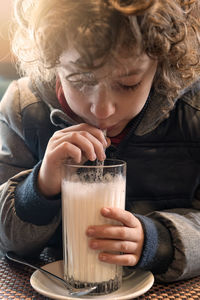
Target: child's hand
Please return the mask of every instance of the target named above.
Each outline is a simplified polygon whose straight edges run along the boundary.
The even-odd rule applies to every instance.
[[[122,209],[116,208],[101,208],[101,214],[105,217],[116,220],[122,223],[122,226],[112,225],[90,226],[87,230],[87,236],[92,238],[89,242],[89,246],[93,249],[102,251],[99,255],[100,260],[108,263],[121,265],[126,266],[133,266],[137,264],[141,256],[143,248],[144,238],[144,234],[142,226],[139,220],[134,215],[129,212]],[[107,253],[112,251],[121,252],[124,254],[117,254]]]
[[[87,124],[83,123],[78,125],[72,126],[55,132],[53,136],[51,137],[47,146],[43,161],[39,172],[38,179],[38,186],[41,193],[46,196],[53,196],[61,192],[61,169],[63,164],[67,158],[72,158],[75,162],[79,163],[84,160],[89,160],[94,161],[97,157],[100,161],[105,159],[105,153],[104,149],[109,145],[109,139],[104,137],[103,132],[99,129]]]

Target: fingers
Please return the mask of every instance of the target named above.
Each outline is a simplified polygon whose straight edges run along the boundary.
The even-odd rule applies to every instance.
[[[85,157],[86,156],[88,159],[94,161],[97,157],[100,161],[105,159],[105,154],[103,144],[88,132],[80,132],[74,131],[76,132],[69,132],[64,134],[61,132],[56,136],[55,140],[52,141],[52,148],[55,152],[57,148],[60,144],[61,146],[62,144],[67,155],[67,150],[69,149],[68,145],[70,144],[74,146],[73,148],[69,148],[75,151],[77,147]]]
[[[141,254],[141,248],[139,243],[135,242],[128,241],[110,240],[96,239],[94,239],[89,241],[89,246],[91,249],[103,251],[99,253],[99,259],[108,263],[112,263],[126,266],[131,266],[135,265],[139,261]]]
[[[68,158],[72,158],[74,162],[79,163],[80,163],[82,158],[82,154],[80,149],[74,145],[68,142],[62,142],[55,147],[51,153],[49,160],[49,163],[57,165],[55,164],[58,162],[58,164],[63,160],[64,161]],[[59,157],[59,161],[58,161],[58,157]]]
[[[136,265],[139,260],[141,256],[144,242],[144,233],[142,225],[140,221],[134,215],[129,212],[119,208],[110,208],[101,208],[101,214],[105,217],[119,222],[123,225],[99,225],[89,226],[86,232],[87,236],[91,238],[89,241],[89,248],[96,250],[100,250],[99,259],[108,263],[112,263],[126,266],[131,266]]]
[[[107,207],[109,208],[102,208],[101,211],[102,215],[107,218],[117,221],[122,224],[121,226],[117,225],[107,225],[89,226],[86,232],[89,238],[90,237],[94,238],[118,240],[127,241],[133,241],[138,242],[136,241],[141,240],[141,236],[143,236],[144,235],[142,226],[139,220],[131,213],[130,212],[123,209],[117,208]]]
[[[138,255],[132,254],[126,254],[120,255],[121,254],[115,255],[108,253],[100,253],[99,255],[99,259],[104,262],[112,264],[115,264],[123,266],[133,266],[137,264],[139,260],[139,259]]]
[[[90,239],[89,245],[92,249],[96,249],[110,252],[110,251],[128,253],[134,253],[137,249],[137,243],[136,243],[128,241],[108,240],[95,239],[91,240]]]
[[[88,159],[93,161],[97,158],[102,161],[106,158],[104,149],[108,145],[102,131],[94,127],[90,126],[86,124],[80,124],[72,127],[57,131],[51,139],[49,148],[52,152],[56,152],[59,146],[63,147],[63,156],[65,152],[65,154],[68,158],[69,156],[72,158],[76,157],[76,161],[80,163],[80,158],[78,154],[77,155],[77,150],[80,149],[82,155]],[[75,147],[69,147],[69,144],[73,145]],[[91,131],[85,131],[89,129]]]
[[[137,231],[132,228],[127,227],[123,226],[118,226],[104,225],[100,225],[98,226],[91,226],[87,229],[87,233],[86,231],[88,237],[106,239],[118,240],[127,241],[136,241],[138,240]]]
[[[70,127],[66,128],[62,130],[60,130],[64,133],[71,132],[69,131],[78,132],[87,132],[89,133],[99,141],[106,149],[108,142],[106,141],[110,140],[106,138],[102,130],[99,129],[88,124],[84,123],[81,124],[75,125],[72,127],[74,128]]]
[[[105,207],[101,209],[101,213],[104,217],[112,219],[118,221],[124,225],[132,228],[137,227],[140,222],[139,221],[133,214],[123,209],[110,207]]]
[[[48,143],[38,176],[37,184],[41,193],[46,196],[51,196],[56,194],[60,192],[61,188],[61,173],[62,166],[64,161],[69,158],[73,159],[76,163],[80,163],[84,161],[89,160],[93,161],[97,158],[102,161],[106,158],[104,149],[110,144],[109,138],[106,140],[102,131],[99,129],[87,124],[83,123],[78,125],[73,126],[60,130],[56,131],[50,139]]]

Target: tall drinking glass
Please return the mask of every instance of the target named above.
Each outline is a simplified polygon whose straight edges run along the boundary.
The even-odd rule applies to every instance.
[[[114,224],[118,224],[117,222],[103,217],[100,213],[101,207],[116,207],[124,209],[125,205],[126,168],[126,164],[123,160],[104,160],[104,165],[97,166],[90,163],[83,165],[66,163],[63,167],[62,192],[62,209],[63,231],[64,271],[64,279],[76,287],[93,286],[97,285],[96,293],[100,294],[109,293],[116,290],[121,286],[122,278],[122,267],[117,265],[101,262],[98,258],[99,251],[88,248],[88,238],[86,235],[86,229],[91,225]]]

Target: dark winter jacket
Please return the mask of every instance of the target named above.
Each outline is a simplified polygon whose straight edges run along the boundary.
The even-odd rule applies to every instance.
[[[145,242],[142,256],[137,266],[142,268],[151,270],[156,274],[158,279],[165,281],[173,281],[200,275],[200,194],[199,190],[200,178],[200,84],[197,82],[190,88],[182,92],[181,96],[170,103],[162,96],[152,91],[146,104],[140,114],[131,121],[129,133],[121,142],[117,148],[111,145],[106,152],[107,157],[121,158],[127,162],[127,185],[126,208],[136,215],[141,221],[145,232]],[[28,78],[23,78],[11,84],[0,104],[0,180],[2,184],[0,188],[0,248],[4,251],[12,250],[22,254],[30,254],[41,250],[47,245],[61,246],[61,205],[60,196],[54,199],[47,199],[40,195],[36,185],[38,172],[49,139],[55,131],[74,124],[74,120],[70,119],[62,110],[53,89],[49,86],[37,85],[29,82]]]

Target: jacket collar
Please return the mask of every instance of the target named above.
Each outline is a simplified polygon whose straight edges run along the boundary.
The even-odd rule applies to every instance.
[[[171,112],[176,104],[176,102],[180,100],[185,102],[196,109],[200,110],[200,79],[187,87],[180,91],[179,96],[171,101],[164,96],[153,91],[152,92],[149,102],[143,117],[141,121],[138,125],[135,131],[135,134],[141,136],[150,132],[156,128],[162,122],[169,117],[170,112]]]

